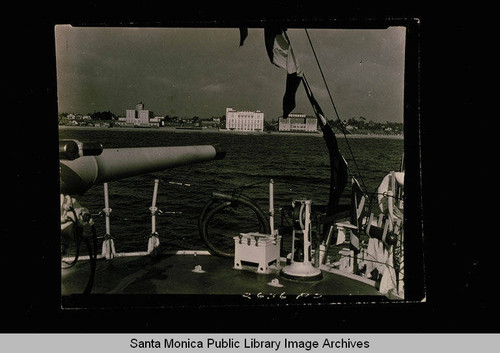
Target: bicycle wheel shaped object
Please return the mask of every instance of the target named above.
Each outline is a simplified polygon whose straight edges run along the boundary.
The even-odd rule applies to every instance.
[[[250,199],[244,198],[240,198],[229,201],[219,202],[212,200],[207,204],[200,218],[199,225],[199,229],[200,235],[212,254],[223,257],[234,257],[234,250],[235,242],[234,237],[238,237],[240,233],[257,232],[266,233],[270,233],[269,224],[263,213]]]

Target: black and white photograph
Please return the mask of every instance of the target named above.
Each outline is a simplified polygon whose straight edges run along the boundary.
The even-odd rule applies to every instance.
[[[229,304],[305,304],[426,301],[422,280],[406,286],[405,265],[410,259],[409,271],[423,273],[423,263],[410,263],[422,255],[423,234],[419,228],[421,203],[417,192],[420,177],[419,162],[414,136],[418,133],[418,119],[405,110],[405,94],[416,95],[416,90],[405,90],[405,69],[408,26],[396,23],[378,28],[288,28],[277,25],[262,27],[108,27],[60,25],[55,26],[60,173],[61,257],[61,296],[63,309],[89,305],[85,298],[93,295],[92,306],[110,305],[106,295],[132,299],[154,294],[144,305],[172,305],[194,301],[222,306]],[[407,220],[413,227],[407,232]]]
[[[490,121],[478,111],[487,104],[483,80],[494,76],[477,72],[478,65],[489,71],[494,61],[482,40],[486,38],[484,8],[458,5],[438,7],[406,3],[402,5],[302,2],[164,3],[157,7],[147,3],[117,3],[92,2],[15,4],[3,23],[5,64],[2,175],[5,194],[2,228],[2,328],[0,346],[3,351],[130,351],[164,349],[174,352],[211,351],[322,351],[359,349],[372,352],[495,351],[499,341],[494,280],[494,219],[485,216],[490,204],[476,199],[476,194],[495,198],[490,169],[494,164],[494,148],[479,146],[473,138],[489,142]]]

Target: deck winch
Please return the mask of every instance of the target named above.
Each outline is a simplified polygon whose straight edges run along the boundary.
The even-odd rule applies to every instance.
[[[297,200],[292,202],[292,206],[294,207],[294,225],[292,235],[292,246],[290,264],[284,267],[281,271],[281,276],[290,279],[311,281],[320,280],[322,276],[321,270],[313,265],[311,259],[312,259],[311,222],[311,200]]]
[[[246,265],[257,266],[257,273],[270,273],[270,265],[274,264],[277,269],[281,267],[280,263],[281,259],[280,255],[282,235],[278,235],[278,230],[274,230],[274,182],[271,178],[269,185],[269,233],[252,232],[250,233],[241,233],[237,236],[233,237],[234,241],[234,269],[241,270]],[[292,202],[294,218],[294,225],[292,233],[292,247],[289,262],[285,267],[281,269],[280,274],[283,278],[305,281],[314,281],[322,279],[322,273],[319,267],[315,267],[312,262],[312,252],[311,200],[296,200]],[[250,202],[248,203],[257,209],[259,207]],[[315,263],[319,266],[319,260]]]

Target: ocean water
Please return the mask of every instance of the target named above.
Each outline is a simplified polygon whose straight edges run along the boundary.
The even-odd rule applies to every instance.
[[[68,129],[62,128],[59,133],[60,139],[74,139],[100,142],[106,148],[200,145],[212,145],[227,152],[225,159],[202,163],[124,179],[108,183],[111,213],[111,231],[117,252],[128,251],[145,251],[151,230],[151,214],[150,209],[153,195],[154,179],[160,179],[157,202],[157,206],[163,213],[157,216],[156,227],[160,237],[161,247],[166,250],[207,249],[198,233],[197,222],[203,207],[214,191],[232,192],[239,191],[250,197],[267,213],[269,205],[269,180],[274,179],[275,224],[279,225],[280,219],[277,209],[284,205],[291,205],[292,200],[309,199],[316,205],[327,205],[328,199],[330,174],[328,152],[323,138],[318,135],[308,135],[254,134],[152,129],[99,129],[89,128]],[[338,138],[340,151],[348,162],[350,172],[365,186],[368,192],[374,192],[385,175],[392,170],[399,171],[404,143],[403,139],[368,137],[349,139],[348,144],[342,136]],[[101,213],[104,207],[104,190],[101,184],[92,186],[84,195],[74,195],[77,200],[91,212],[99,235],[105,235],[105,220]],[[251,213],[235,211],[223,216],[222,227],[235,236],[240,232],[257,231],[258,224]],[[350,196],[349,182],[340,202],[348,203]],[[359,166],[359,174],[354,162]],[[190,185],[178,185],[170,182]]]

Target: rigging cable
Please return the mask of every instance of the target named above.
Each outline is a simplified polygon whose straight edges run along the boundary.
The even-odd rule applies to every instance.
[[[343,134],[346,141],[347,146],[352,157],[358,174],[360,178],[363,185],[364,191],[366,194],[367,189],[360,171],[348,140],[337,110],[336,106],[334,102],[320,64],[314,48],[308,32],[306,27],[304,28],[309,42],[319,69],[326,88],[331,102],[335,113],[340,123],[340,129]]]

